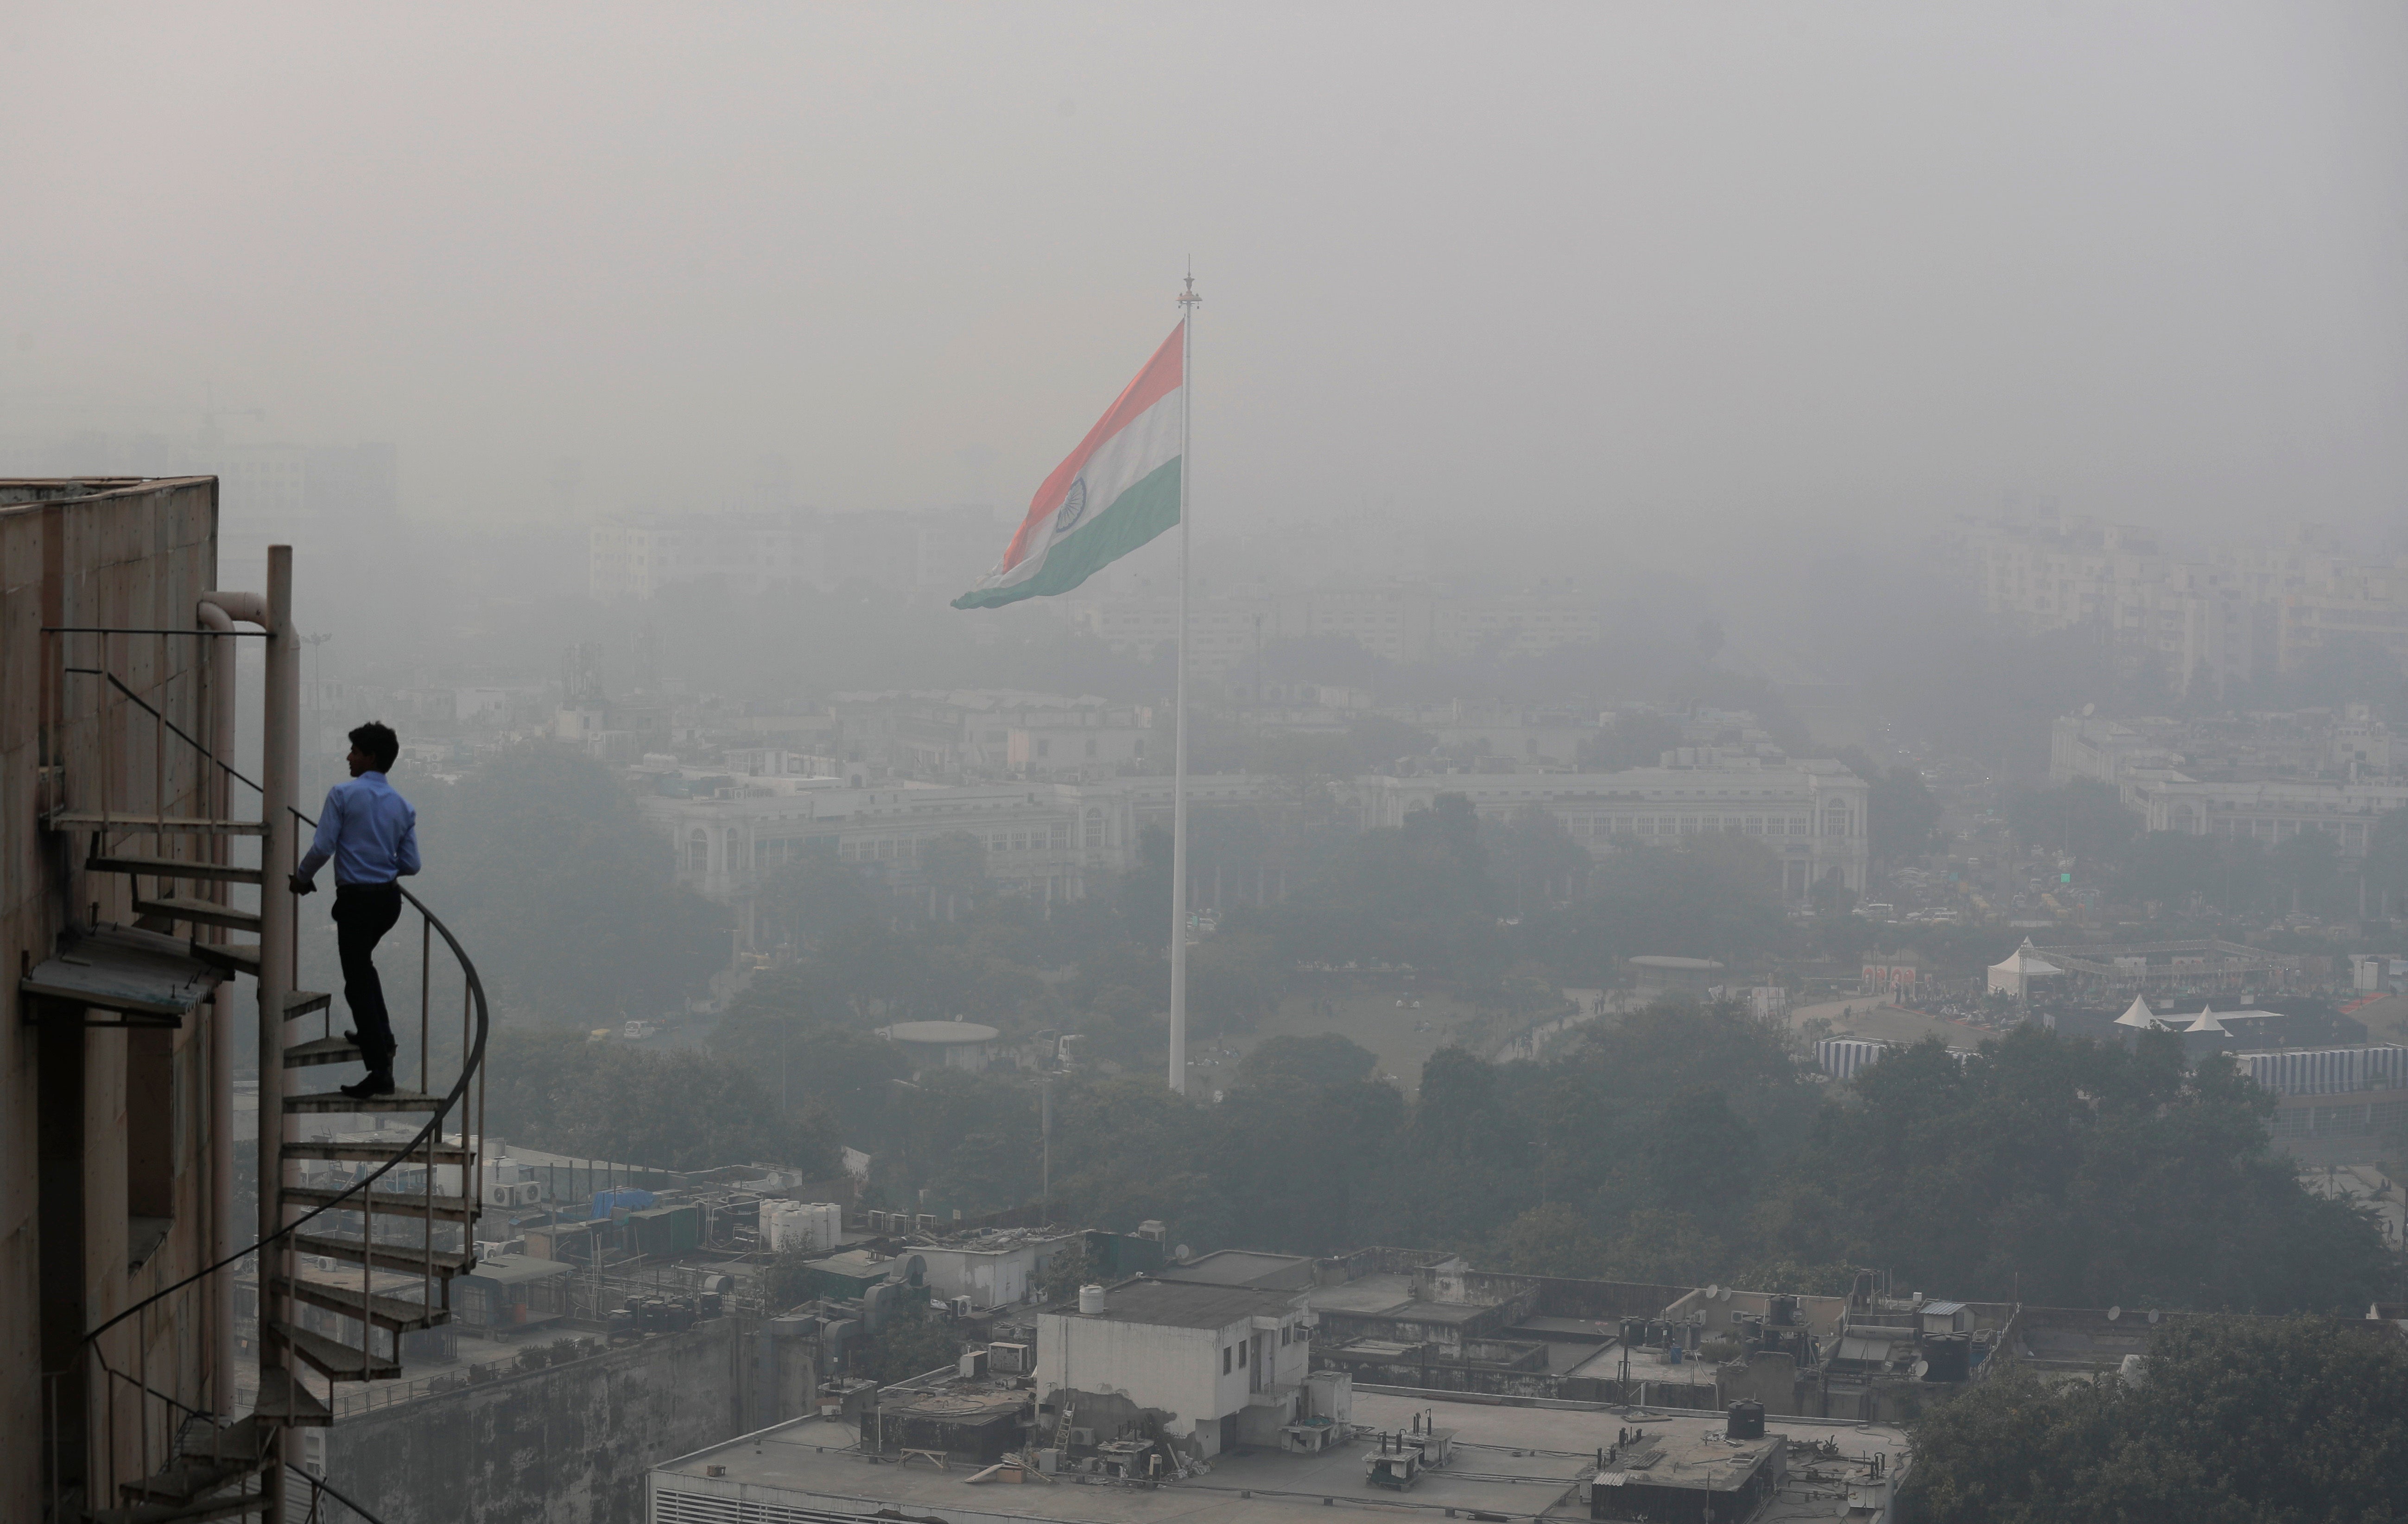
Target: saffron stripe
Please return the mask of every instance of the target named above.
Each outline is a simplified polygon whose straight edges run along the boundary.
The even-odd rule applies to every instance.
[[[1009,572],[1035,549],[1045,544],[1046,526],[1093,453],[1182,383],[1184,323],[1176,327],[1075,450],[1060,463],[1038,489],[1027,512],[1004,554],[1000,568]]]

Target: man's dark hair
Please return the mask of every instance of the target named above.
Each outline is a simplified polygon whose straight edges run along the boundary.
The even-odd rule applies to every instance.
[[[374,760],[377,771],[389,771],[399,754],[399,742],[396,733],[389,726],[380,722],[370,722],[350,731],[349,739],[352,744],[367,754]]]

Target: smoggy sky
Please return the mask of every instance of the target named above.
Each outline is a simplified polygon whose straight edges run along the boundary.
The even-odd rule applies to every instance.
[[[790,457],[797,498],[833,509],[987,499],[1017,509],[1168,330],[1185,258],[1207,298],[1197,330],[1197,524],[1246,529],[1375,510],[1409,534],[1531,535],[1536,569],[1558,548],[1739,559],[2019,498],[2212,535],[2328,519],[2379,536],[2400,516],[2408,436],[2408,11],[2395,5],[766,6],[101,6],[80,3],[0,11],[1,430],[194,427],[203,396],[267,412],[233,438],[399,441],[411,511],[462,517],[548,512],[553,460],[580,461],[585,510],[738,498],[764,453]]]

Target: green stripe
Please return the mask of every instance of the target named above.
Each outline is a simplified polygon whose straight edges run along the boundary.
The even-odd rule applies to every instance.
[[[1060,595],[1076,588],[1097,570],[1148,542],[1179,522],[1181,458],[1174,457],[1127,489],[1098,515],[1051,548],[1039,571],[1025,581],[1007,586],[974,590],[953,601],[955,609],[993,608],[1038,596]]]

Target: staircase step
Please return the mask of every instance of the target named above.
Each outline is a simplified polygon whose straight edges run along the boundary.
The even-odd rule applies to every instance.
[[[113,872],[182,880],[201,880],[253,884],[263,884],[263,872],[260,869],[187,859],[118,853],[89,857],[85,865],[88,871]]]
[[[208,1426],[159,1472],[147,1478],[121,1483],[121,1492],[127,1504],[189,1502],[221,1489],[239,1477],[256,1473],[264,1462],[265,1438],[269,1430],[248,1416],[222,1430]]]
[[[271,1364],[260,1371],[260,1384],[251,1416],[276,1427],[326,1427],[333,1422],[331,1409],[286,1368]]]
[[[63,811],[50,813],[44,824],[50,830],[102,830],[131,835],[150,835],[164,830],[171,834],[211,834],[263,835],[265,827],[262,821],[176,816],[167,816],[163,821],[153,817],[132,817],[121,812],[105,817],[96,812]]]
[[[287,993],[284,1010],[285,1019],[289,1021],[326,1009],[330,1005],[332,997],[328,992],[294,989]]]
[[[271,1336],[286,1344],[300,1359],[334,1381],[364,1381],[397,1377],[402,1372],[397,1358],[376,1355],[289,1323],[271,1320],[267,1325]]]
[[[283,1064],[288,1070],[318,1065],[360,1062],[360,1050],[353,1044],[338,1037],[328,1037],[288,1045],[284,1050]]]
[[[437,1326],[449,1320],[449,1310],[372,1292],[366,1299],[367,1320],[379,1329],[407,1332]],[[356,1319],[362,1316],[362,1294],[356,1286],[347,1287],[338,1282],[304,1278],[275,1277],[270,1287],[305,1302]]]
[[[256,977],[260,970],[260,952],[257,944],[213,943],[195,942],[191,944],[193,956],[201,961],[232,972]]]
[[[346,1197],[343,1190],[303,1186],[286,1186],[281,1193],[288,1203],[308,1206],[328,1205],[341,1199],[341,1210],[362,1211],[361,1195],[373,1195],[374,1215],[422,1216],[430,1215],[429,1200],[421,1193],[380,1190]],[[431,1215],[445,1219],[470,1219],[480,1215],[480,1202],[468,1198],[438,1194],[432,1198]]]
[[[82,1516],[93,1524],[202,1524],[202,1521],[238,1517],[265,1512],[265,1498],[254,1490],[197,1502],[176,1503],[139,1503],[126,1507],[92,1511]]]
[[[375,1267],[407,1272],[423,1272],[430,1260],[427,1249],[402,1244],[380,1244],[366,1249],[357,1238],[301,1233],[293,1235],[290,1242],[296,1252],[312,1254],[357,1264],[366,1256]],[[462,1251],[436,1249],[430,1258],[437,1276],[446,1278],[466,1272],[476,1263],[472,1256]]]
[[[287,1140],[281,1145],[282,1157],[292,1160],[346,1160],[381,1163],[401,1153],[399,1138],[391,1143],[321,1140]],[[437,1143],[432,1148],[432,1164],[460,1166],[469,1161],[471,1150],[459,1143]],[[426,1146],[423,1144],[407,1152],[407,1161],[415,1165],[428,1162]]]
[[[285,1095],[282,1099],[287,1114],[319,1114],[418,1112],[431,1112],[441,1108],[445,1098],[418,1092],[398,1091],[366,1099],[355,1099],[335,1090]]]
[[[211,901],[183,897],[147,899],[137,897],[132,901],[136,914],[157,914],[176,921],[221,927],[230,929],[259,933],[263,921],[258,913],[232,909]]]

